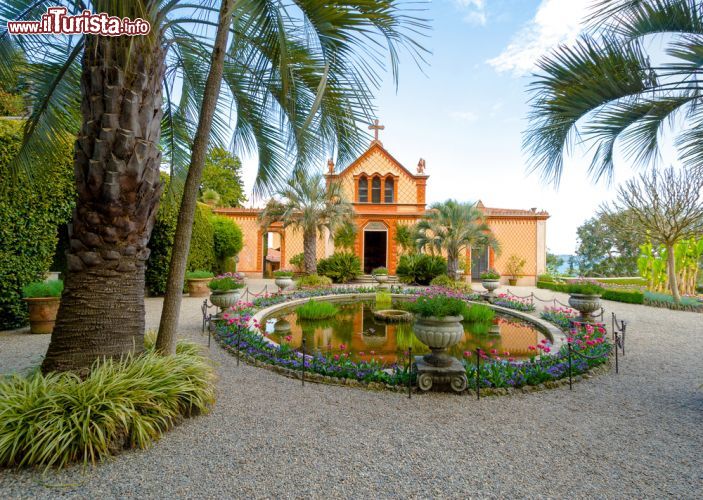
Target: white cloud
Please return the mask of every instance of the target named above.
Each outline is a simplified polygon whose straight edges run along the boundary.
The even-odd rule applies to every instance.
[[[526,74],[533,70],[538,59],[559,43],[568,43],[575,39],[583,27],[584,19],[593,0],[542,0],[533,19],[514,35],[510,43],[498,56],[487,61],[492,66],[499,72],[511,71],[518,76]]]
[[[469,123],[474,122],[478,120],[478,116],[476,113],[469,111],[454,111],[450,113],[451,117],[457,120],[463,121]]]
[[[464,20],[469,23],[483,26],[487,23],[486,0],[453,0],[454,4],[464,13]]]

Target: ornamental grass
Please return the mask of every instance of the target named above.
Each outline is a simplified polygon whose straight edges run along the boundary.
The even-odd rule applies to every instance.
[[[478,304],[473,304],[471,305],[467,305],[464,309],[462,315],[465,321],[472,323],[491,323],[495,316],[495,311],[486,305]]]
[[[104,360],[96,362],[87,378],[83,379],[72,373],[42,374],[38,371],[25,377],[15,375],[0,382],[0,466],[65,466],[72,462],[95,463],[126,448],[145,448],[185,417],[206,412],[214,401],[214,370],[195,343],[180,341],[175,355],[166,357],[156,354],[150,345],[144,354],[124,360]]]
[[[329,302],[319,302],[314,300],[310,300],[302,306],[297,307],[295,311],[300,319],[307,320],[317,320],[331,318],[339,313],[339,308]]]

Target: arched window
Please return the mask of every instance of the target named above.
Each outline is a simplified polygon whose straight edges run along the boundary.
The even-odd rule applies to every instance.
[[[372,203],[381,203],[381,179],[378,177],[374,177],[372,181]]]
[[[384,196],[384,203],[394,203],[394,180],[392,177],[388,177],[385,179]]]
[[[368,179],[363,175],[359,180],[358,194],[359,198],[358,202],[368,202]]]

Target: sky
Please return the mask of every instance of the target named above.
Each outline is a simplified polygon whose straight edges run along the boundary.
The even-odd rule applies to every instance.
[[[429,4],[426,15],[431,21],[432,29],[424,43],[431,53],[422,71],[408,58],[402,60],[397,91],[389,72],[376,96],[377,117],[385,127],[380,136],[383,146],[412,172],[421,158],[426,159],[426,173],[430,175],[427,190],[428,203],[451,198],[468,201],[481,200],[488,207],[528,209],[534,207],[552,214],[547,223],[547,246],[551,253],[572,254],[576,247],[576,229],[597,210],[600,204],[615,199],[615,185],[635,175],[628,161],[617,154],[614,184],[594,184],[585,172],[591,160],[586,151],[578,151],[566,161],[561,183],[558,190],[541,182],[538,174],[527,175],[527,159],[521,148],[522,134],[526,127],[529,95],[527,91],[535,61],[556,44],[573,40],[580,31],[590,0],[436,0]],[[257,162],[253,159],[243,158],[245,184],[249,193],[254,181]]]

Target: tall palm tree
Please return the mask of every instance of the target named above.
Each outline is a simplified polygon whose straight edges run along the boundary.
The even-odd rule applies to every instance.
[[[42,369],[47,370],[84,370],[100,357],[118,357],[141,349],[144,329],[144,264],[160,193],[159,171],[162,164],[171,169],[174,181],[185,177],[214,47],[211,37],[221,6],[209,0],[57,1],[9,0],[0,4],[0,25],[11,19],[34,20],[45,13],[47,6],[62,5],[74,14],[86,9],[121,17],[142,18],[152,23],[149,36],[121,37],[78,36],[60,37],[33,35],[14,37],[0,33],[0,79],[12,72],[9,55],[19,50],[29,61],[33,110],[26,127],[24,141],[14,165],[31,173],[35,156],[49,154],[56,148],[57,131],[80,131],[76,143],[75,167],[78,198],[71,230],[68,276],[56,328]],[[421,59],[421,49],[412,38],[425,23],[403,10],[400,0],[342,2],[323,4],[314,0],[295,0],[288,4],[259,0],[235,1],[222,76],[223,90],[213,120],[211,142],[224,146],[231,125],[234,152],[258,152],[259,166],[255,188],[259,195],[275,187],[278,179],[292,168],[302,170],[335,149],[341,162],[352,158],[364,144],[355,122],[366,120],[371,112],[371,98],[387,53],[396,78],[398,49],[404,47]],[[230,124],[229,111],[237,115]]]
[[[703,168],[703,81],[700,77],[703,49],[703,2],[699,0],[599,0],[594,6],[584,34],[573,44],[560,46],[538,63],[539,70],[532,88],[533,97],[528,128],[524,136],[524,148],[531,156],[531,170],[540,171],[544,180],[558,185],[563,169],[564,155],[578,145],[584,145],[595,151],[588,172],[596,182],[603,177],[611,181],[614,167],[614,150],[617,143],[625,154],[642,167],[657,161],[660,155],[661,138],[668,125],[680,126],[675,143],[682,162],[691,167]],[[665,57],[658,53],[647,54],[653,34],[665,43]]]
[[[261,213],[260,220],[263,226],[267,227],[276,222],[282,222],[284,227],[293,227],[303,232],[304,260],[305,273],[313,274],[317,272],[317,263],[316,252],[318,235],[324,235],[326,229],[332,236],[336,229],[351,221],[353,213],[352,205],[342,197],[341,186],[337,183],[331,183],[326,187],[324,177],[320,174],[307,175],[298,171],[277,194],[282,200],[271,199]]]
[[[460,253],[474,246],[487,246],[499,251],[499,243],[491,231],[480,209],[473,203],[462,203],[452,199],[444,202],[432,204],[425,218],[417,222],[417,245],[421,250],[445,251],[447,256],[447,264],[448,274],[456,279],[458,275]]]

